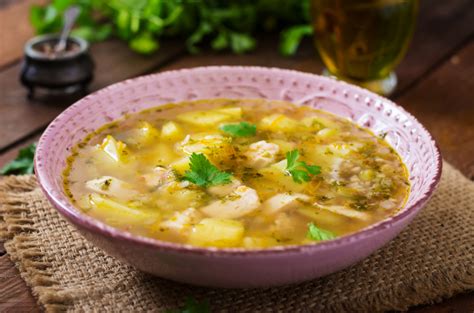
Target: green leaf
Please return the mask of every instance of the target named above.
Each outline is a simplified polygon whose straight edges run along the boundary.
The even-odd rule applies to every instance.
[[[313,165],[309,165],[302,161],[296,161],[299,157],[299,151],[295,149],[286,153],[287,166],[286,169],[292,177],[294,182],[301,183],[310,181],[312,176],[320,174],[321,170],[320,166]]]
[[[106,39],[110,36],[112,32],[112,28],[111,25],[106,24],[98,27],[90,26],[81,26],[77,28],[74,29],[71,33],[72,35],[80,37],[88,41],[93,42],[102,41]]]
[[[295,54],[301,41],[304,36],[309,36],[313,34],[313,28],[309,25],[298,25],[290,28],[282,32],[281,36],[280,49],[280,53],[286,56],[290,56]]]
[[[36,148],[36,143],[34,143],[20,150],[16,159],[15,159],[4,166],[0,171],[0,175],[8,175],[15,174],[13,175],[24,174],[32,174],[34,171],[34,156]]]
[[[308,230],[307,237],[312,240],[317,241],[321,241],[330,240],[336,238],[336,237],[332,232],[318,228],[315,224],[311,222],[311,223],[308,224]]]
[[[199,52],[199,50],[196,45],[201,42],[206,35],[210,34],[213,30],[210,24],[206,22],[202,22],[199,26],[197,30],[187,39],[186,44],[187,47],[190,53],[195,53]]]
[[[218,34],[213,40],[211,43],[211,47],[215,50],[223,50],[227,48],[228,48],[229,44],[228,33],[224,31],[222,31],[218,33]]]
[[[254,38],[249,35],[241,33],[231,32],[230,35],[230,44],[232,51],[239,54],[247,52],[255,48],[256,44],[256,42]]]
[[[241,123],[233,124],[226,124],[219,127],[222,131],[235,137],[245,137],[254,136],[256,133],[256,126],[257,125],[246,122],[239,122]]]
[[[230,183],[232,175],[226,172],[221,171],[216,167],[208,161],[204,154],[200,153],[200,154],[193,153],[190,157],[190,170],[186,171],[182,179],[190,182],[202,187],[207,187],[209,186],[226,184]]]
[[[141,54],[150,54],[158,50],[159,46],[158,40],[154,38],[152,34],[148,32],[145,32],[133,38],[129,43],[130,48],[134,51]]]
[[[168,310],[167,313],[210,313],[210,308],[209,304],[207,300],[205,300],[202,302],[198,302],[193,298],[188,298],[186,301],[185,305],[183,308],[174,310]]]

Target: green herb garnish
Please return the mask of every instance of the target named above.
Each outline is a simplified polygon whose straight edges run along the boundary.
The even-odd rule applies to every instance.
[[[36,142],[24,148],[19,150],[18,156],[12,161],[5,165],[0,171],[0,175],[7,175],[32,174],[34,171],[34,156],[36,148]]]
[[[226,124],[219,127],[219,129],[228,134],[235,137],[245,137],[254,136],[256,133],[256,126],[257,125],[246,122],[239,122],[241,123],[233,124]]]
[[[172,310],[168,310],[167,313],[208,313],[210,312],[210,308],[209,304],[207,300],[201,301],[203,302],[198,302],[193,298],[188,298],[186,301],[185,306],[179,309]]]
[[[318,228],[315,224],[311,222],[311,223],[308,224],[308,230],[307,237],[312,240],[316,241],[320,241],[329,240],[336,238],[336,237],[332,232]]]
[[[204,154],[200,153],[200,154],[193,153],[190,157],[190,170],[186,171],[182,179],[189,181],[199,186],[204,187],[210,187],[208,186],[227,184],[231,182],[232,175],[226,172],[221,171],[216,167],[212,164],[209,161]]]
[[[306,182],[311,180],[311,176],[319,174],[321,170],[320,166],[313,165],[309,165],[302,161],[297,161],[299,154],[298,150],[293,150],[286,153],[287,166],[286,169],[290,174],[295,182],[299,183]]]

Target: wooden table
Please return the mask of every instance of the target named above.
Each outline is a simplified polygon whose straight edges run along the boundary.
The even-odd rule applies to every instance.
[[[417,29],[409,52],[397,71],[400,84],[392,99],[412,113],[429,129],[438,142],[444,157],[470,178],[474,180],[474,0],[422,0]],[[0,0],[0,161],[0,166],[15,156],[18,149],[38,139],[49,122],[69,105],[70,101],[58,103],[44,103],[26,100],[26,91],[20,84],[18,78],[23,44],[32,34],[27,17],[28,8],[32,2],[45,2],[40,0],[32,1],[18,1]],[[258,48],[255,52],[240,56],[206,51],[196,56],[188,55],[180,41],[162,41],[162,50],[150,57],[134,55],[123,42],[111,40],[93,45],[91,50],[97,66],[91,90],[96,90],[112,83],[143,74],[174,69],[207,65],[254,65],[289,68],[312,73],[321,73],[322,65],[309,41],[304,43],[297,56],[290,58],[281,57],[276,51],[277,35],[261,35]],[[31,312],[41,311],[0,243],[0,311]],[[451,297],[438,304],[413,308],[411,312],[474,312],[474,292]]]

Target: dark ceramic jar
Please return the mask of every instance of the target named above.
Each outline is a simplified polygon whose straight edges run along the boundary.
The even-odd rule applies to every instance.
[[[25,54],[20,77],[22,84],[27,87],[29,91],[28,96],[33,97],[37,88],[45,89],[52,94],[70,94],[85,91],[88,85],[93,79],[93,74],[94,64],[88,52],[88,42],[78,37],[69,37],[67,43],[65,51],[61,53],[55,53],[54,49],[59,39],[59,35],[50,34],[35,37],[28,41],[25,46]]]

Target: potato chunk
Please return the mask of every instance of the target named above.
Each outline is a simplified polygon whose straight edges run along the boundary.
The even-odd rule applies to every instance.
[[[242,108],[221,108],[223,109],[218,109],[206,111],[195,111],[179,114],[176,118],[180,121],[191,124],[196,126],[207,127],[214,126],[220,123],[232,120],[240,119],[242,114]]]
[[[259,128],[276,132],[293,132],[299,130],[299,123],[295,120],[288,117],[282,114],[274,114],[269,116],[265,117],[260,121]]]
[[[125,158],[126,153],[125,150],[126,146],[123,142],[119,141],[118,141],[113,137],[111,135],[107,135],[103,142],[99,145],[99,149],[106,153],[106,155],[116,162],[123,162]]]
[[[225,247],[232,247],[237,246],[241,243],[244,232],[244,227],[242,223],[236,220],[219,218],[205,218],[193,228],[190,234],[188,243],[192,245],[202,246]]]
[[[184,137],[184,133],[182,129],[177,123],[170,121],[169,121],[162,126],[161,137],[162,140],[175,141],[180,140]]]
[[[94,216],[99,217],[114,225],[124,225],[150,223],[159,220],[161,214],[157,211],[146,210],[146,211],[127,206],[119,202],[109,199],[104,196],[97,194],[90,194],[88,198],[91,206],[88,212]]]
[[[256,191],[253,189],[243,185],[238,187],[237,187],[235,191],[224,198],[224,199],[215,201],[200,209],[203,213],[209,216],[219,218],[236,218],[241,217],[248,214],[252,212],[259,207],[260,201]]]
[[[278,245],[278,241],[274,238],[270,237],[245,237],[243,240],[243,245],[245,248],[252,249],[256,249],[269,247]]]

